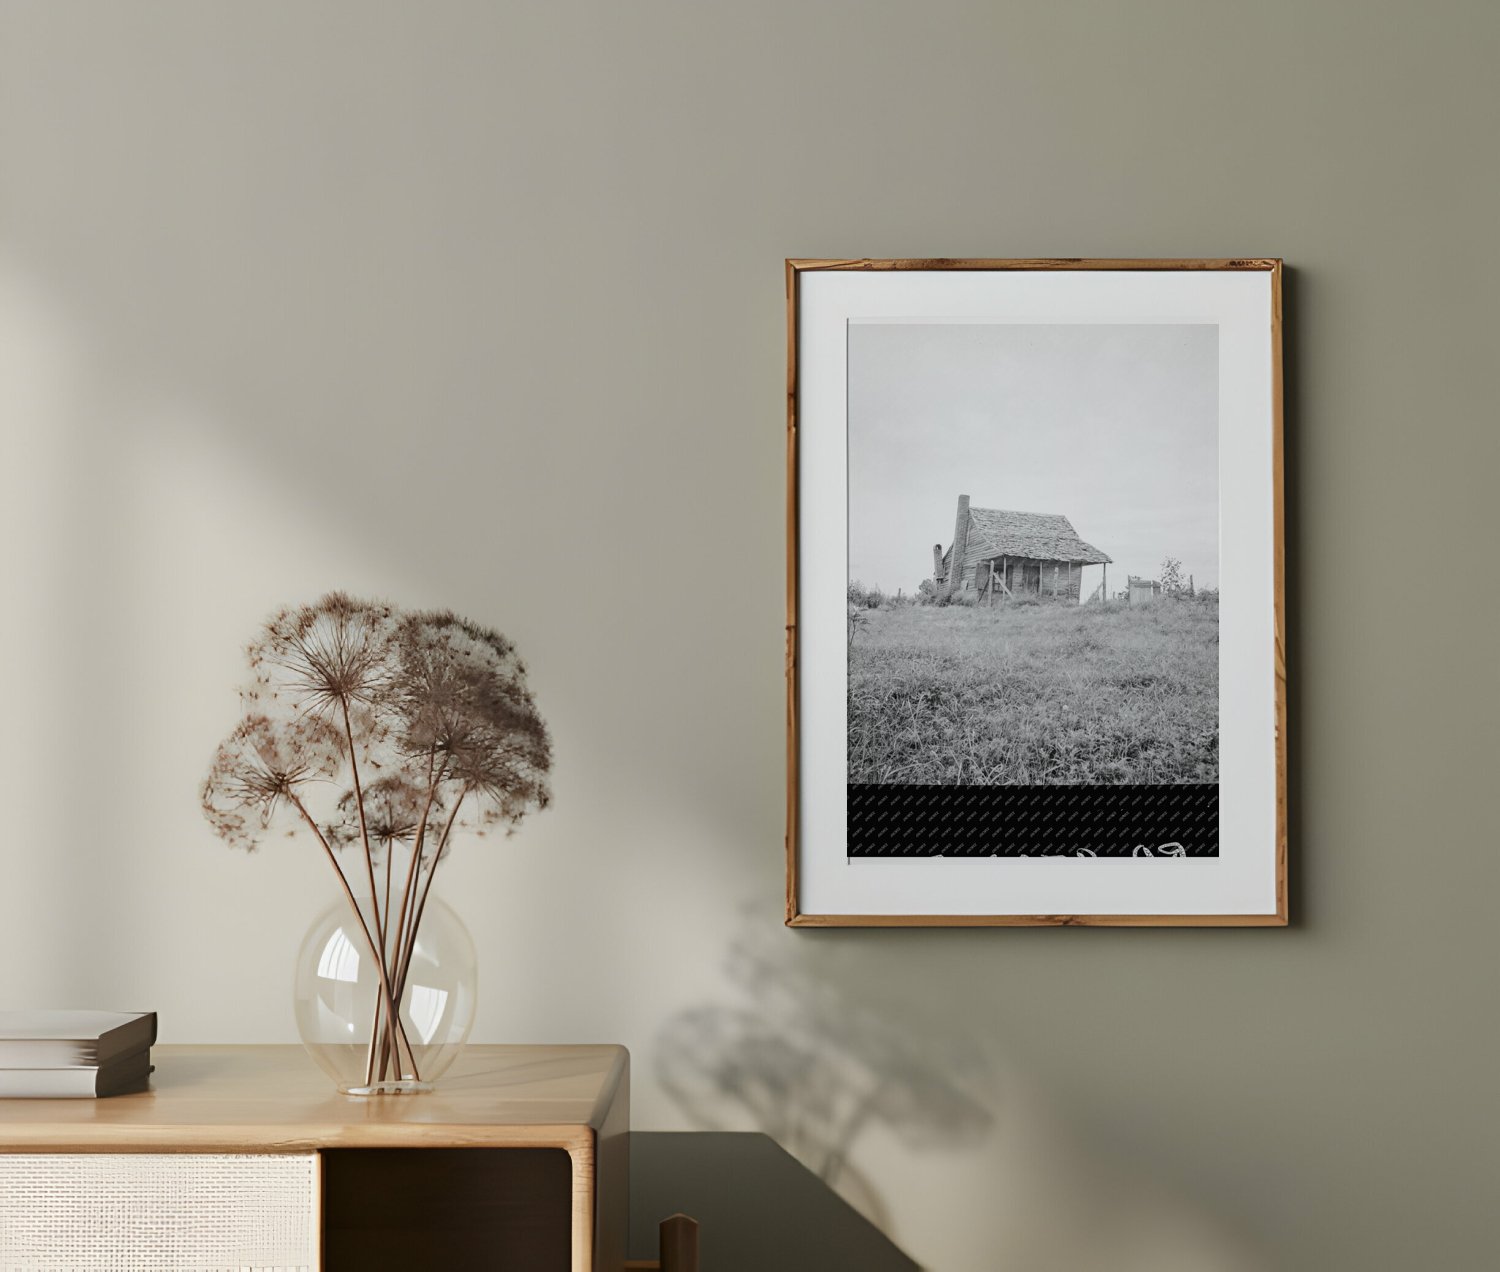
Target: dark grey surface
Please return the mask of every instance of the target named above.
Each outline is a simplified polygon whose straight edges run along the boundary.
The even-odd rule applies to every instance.
[[[636,1132],[631,1136],[631,1259],[649,1259],[657,1256],[657,1227],[662,1218],[681,1211],[701,1223],[702,1272],[837,1272],[842,1269],[870,1272],[904,1272],[919,1266],[814,1175],[764,1134],[721,1132],[684,1133]]]

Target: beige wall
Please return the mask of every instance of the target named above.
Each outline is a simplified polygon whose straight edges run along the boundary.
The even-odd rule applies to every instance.
[[[518,639],[557,739],[557,806],[510,843],[456,853],[445,891],[473,928],[484,961],[481,1039],[620,1039],[635,1051],[637,1123],[665,1129],[732,1117],[697,1056],[748,1032],[838,1072],[845,1098],[871,1084],[870,1021],[888,1031],[887,1076],[928,1099],[879,1102],[840,1183],[917,1257],[938,1269],[1480,1268],[1493,1256],[1496,689],[1495,595],[1466,564],[1494,546],[1498,8],[1488,3],[587,3],[108,3],[0,5],[0,597],[0,808],[0,1000],[157,1007],[166,1040],[290,1040],[289,963],[300,932],[332,892],[313,854],[293,842],[248,859],[219,846],[196,814],[195,783],[234,710],[239,646],[271,606],[336,586],[465,611]],[[1283,255],[1287,260],[1296,926],[1286,931],[787,932],[774,912],[782,884],[782,258],[787,255]],[[763,1117],[810,1158],[827,1147],[771,1098]]]

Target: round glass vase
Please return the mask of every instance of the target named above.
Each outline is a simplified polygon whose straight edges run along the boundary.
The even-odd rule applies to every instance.
[[[296,966],[295,1003],[297,1027],[304,1046],[342,1093],[358,1096],[427,1092],[455,1060],[470,1032],[477,1004],[477,962],[472,940],[456,913],[434,895],[427,898],[404,977],[398,975],[397,958],[388,956],[389,974],[383,979],[366,929],[375,934],[374,909],[367,897],[359,900],[361,924],[346,900],[332,905],[315,920],[301,944]],[[389,1028],[385,987],[401,994],[396,1029]]]

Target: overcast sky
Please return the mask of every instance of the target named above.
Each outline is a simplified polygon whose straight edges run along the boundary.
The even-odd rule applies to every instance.
[[[932,545],[952,542],[957,496],[966,492],[975,507],[1064,514],[1083,539],[1110,555],[1109,590],[1122,590],[1130,573],[1156,579],[1164,556],[1178,557],[1199,587],[1218,585],[1217,329],[1214,325],[913,323],[857,322],[849,326],[849,577],[886,589],[911,591],[932,572]],[[1084,596],[1097,585],[1102,567],[1090,566],[1084,576]]]

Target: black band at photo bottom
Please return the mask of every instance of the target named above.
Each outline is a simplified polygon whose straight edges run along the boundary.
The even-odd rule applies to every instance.
[[[847,786],[849,858],[932,856],[969,857],[986,856],[1215,857],[1219,854],[1218,784],[1003,786],[852,784]]]

